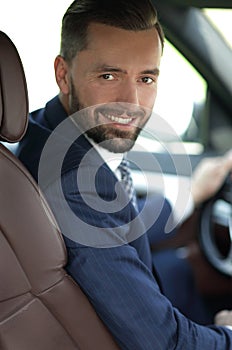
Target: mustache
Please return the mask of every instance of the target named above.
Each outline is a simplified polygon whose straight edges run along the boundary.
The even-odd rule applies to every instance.
[[[127,103],[111,103],[109,104],[105,104],[95,108],[95,113],[99,113],[99,112],[104,115],[124,116],[133,117],[144,117],[148,113],[144,108],[140,106]]]

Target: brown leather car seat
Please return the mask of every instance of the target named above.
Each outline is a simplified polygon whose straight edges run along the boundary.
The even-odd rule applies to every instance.
[[[86,297],[75,282],[67,274],[64,269],[66,262],[66,251],[62,237],[51,212],[34,181],[19,161],[7,148],[0,144],[0,350],[49,350],[98,349],[105,350],[118,349],[109,333],[96,314]],[[2,141],[15,142],[19,141],[23,136],[27,126],[28,104],[26,82],[21,62],[16,49],[12,42],[4,33],[0,31],[0,137]]]

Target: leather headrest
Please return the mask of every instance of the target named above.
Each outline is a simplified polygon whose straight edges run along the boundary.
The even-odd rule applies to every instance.
[[[0,31],[0,140],[14,143],[18,141],[23,137],[27,127],[28,117],[28,96],[25,76],[21,60],[16,48],[8,36],[4,33]]]

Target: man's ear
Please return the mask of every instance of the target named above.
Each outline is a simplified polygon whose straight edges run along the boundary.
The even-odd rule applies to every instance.
[[[68,71],[68,67],[66,62],[62,56],[58,55],[55,60],[54,65],[56,81],[59,87],[61,92],[65,95],[68,95],[69,93],[69,86]]]

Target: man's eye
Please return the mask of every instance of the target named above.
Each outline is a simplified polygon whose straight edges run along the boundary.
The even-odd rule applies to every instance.
[[[114,78],[112,74],[106,73],[107,74],[103,74],[102,77],[103,79],[108,80],[113,80]]]
[[[143,77],[142,80],[145,84],[152,84],[154,81],[155,80],[149,77]]]

